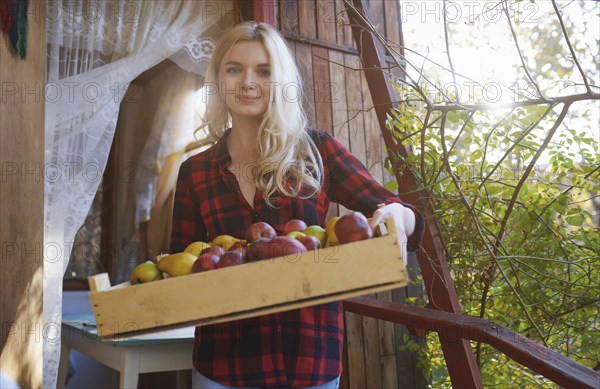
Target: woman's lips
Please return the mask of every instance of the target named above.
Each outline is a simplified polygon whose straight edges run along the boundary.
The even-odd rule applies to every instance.
[[[258,96],[238,96],[238,100],[243,103],[252,103],[256,102],[260,100],[260,97]]]

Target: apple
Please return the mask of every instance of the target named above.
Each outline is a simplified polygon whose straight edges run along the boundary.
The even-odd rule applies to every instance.
[[[216,266],[217,269],[238,265],[245,263],[243,255],[237,251],[228,251],[223,254],[220,258]]]
[[[246,241],[250,243],[264,237],[268,238],[272,238],[278,235],[272,226],[265,222],[256,222],[249,226],[246,231]]]
[[[221,257],[212,252],[207,252],[200,255],[194,263],[192,267],[192,272],[194,273],[211,270],[215,269]]]
[[[246,258],[248,262],[252,262],[268,258],[268,251],[269,249],[266,243],[272,239],[270,238],[260,238],[249,244],[246,253]]]
[[[297,219],[291,219],[284,225],[282,233],[284,235],[288,235],[288,233],[296,231],[300,232],[304,231],[307,227],[307,225],[303,220]]]
[[[137,265],[133,270],[130,279],[132,285],[149,282],[161,279],[163,278],[163,274],[158,267],[157,264],[151,261],[147,261]]]
[[[216,255],[219,257],[226,252],[226,250],[220,246],[211,246],[204,249],[200,252],[200,256],[207,253],[211,253]]]
[[[305,236],[307,235],[302,232],[298,231],[291,231],[284,235],[286,236],[297,239],[301,237]]]
[[[296,239],[304,245],[308,252],[309,251],[310,251],[318,249],[322,247],[320,240],[314,236],[310,235],[304,235]]]
[[[373,233],[366,217],[362,213],[354,211],[343,216],[335,223],[334,230],[339,243],[341,244],[363,240],[372,238]]]
[[[327,241],[327,237],[326,230],[322,227],[318,225],[310,225],[302,232],[306,235],[314,236],[315,237],[320,241],[321,247],[324,247]]]
[[[233,251],[240,252],[245,258],[247,251],[247,246],[244,242],[243,244],[241,241],[233,244],[227,251]]]
[[[266,243],[269,249],[269,258],[284,257],[290,257],[294,256],[294,258],[299,254],[307,251],[306,247],[302,244],[299,240],[285,236],[277,236]]]

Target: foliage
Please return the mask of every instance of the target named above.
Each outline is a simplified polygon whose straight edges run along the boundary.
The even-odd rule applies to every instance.
[[[600,367],[600,349],[597,335],[600,300],[600,231],[599,226],[600,160],[598,139],[585,130],[587,116],[576,109],[581,102],[592,101],[597,108],[598,86],[590,85],[575,56],[561,61],[550,70],[546,64],[558,58],[566,58],[565,51],[582,54],[587,47],[581,42],[570,43],[557,12],[548,24],[516,27],[512,37],[551,35],[564,38],[562,44],[529,44],[537,51],[535,55],[523,60],[522,67],[533,69],[535,73],[522,76],[530,82],[534,96],[521,96],[511,103],[500,106],[479,101],[461,101],[459,96],[439,89],[434,97],[423,86],[422,79],[435,86],[432,75],[419,74],[419,79],[398,80],[395,86],[400,100],[398,107],[390,114],[387,127],[398,144],[411,146],[414,153],[404,158],[388,149],[390,171],[400,163],[407,166],[430,194],[429,203],[442,237],[446,256],[464,313],[490,320],[528,337],[591,368]],[[553,383],[539,376],[486,345],[473,344],[485,387],[554,387]],[[418,359],[428,372],[433,387],[450,387],[437,335],[431,334],[427,338],[427,357]],[[572,82],[560,90],[558,80],[564,80],[575,75],[585,80],[574,89]],[[404,348],[415,351],[416,344],[406,338]],[[394,190],[398,185],[394,182],[387,186]],[[386,46],[389,52],[394,53],[394,47]],[[507,7],[508,3],[504,1],[497,4]]]

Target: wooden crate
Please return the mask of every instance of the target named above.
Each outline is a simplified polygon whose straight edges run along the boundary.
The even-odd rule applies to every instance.
[[[127,283],[111,287],[106,272],[90,278],[90,297],[99,335],[107,339],[123,334],[131,335],[160,330],[222,322],[304,307],[402,287],[407,284],[407,274],[393,224],[389,222],[390,232],[384,236],[307,252],[291,257],[282,257],[142,284],[134,285]]]

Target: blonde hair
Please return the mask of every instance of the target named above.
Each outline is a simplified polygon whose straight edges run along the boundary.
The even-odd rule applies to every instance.
[[[302,106],[302,80],[295,61],[281,35],[268,24],[252,22],[243,22],[224,34],[213,52],[206,77],[206,85],[217,89],[209,92],[205,120],[209,135],[215,139],[220,138],[230,125],[231,118],[220,91],[219,72],[224,55],[238,42],[251,41],[262,42],[270,58],[271,87],[270,102],[258,130],[257,147],[259,156],[254,170],[256,186],[268,204],[272,205],[271,196],[278,192],[285,196],[307,198],[316,195],[321,189],[323,182],[323,164],[321,156],[307,130],[307,119]]]

